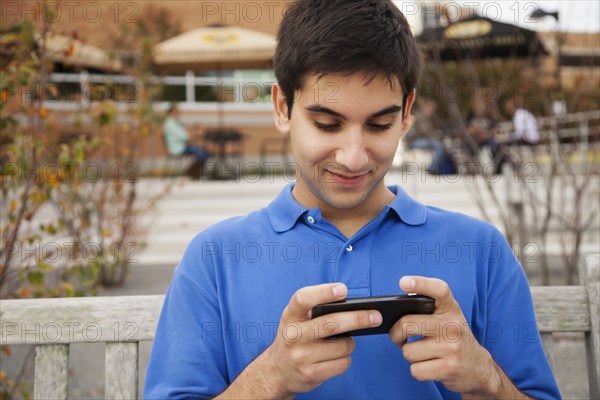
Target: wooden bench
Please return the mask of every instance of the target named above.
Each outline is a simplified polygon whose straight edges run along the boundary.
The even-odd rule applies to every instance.
[[[67,392],[69,344],[81,342],[105,342],[105,399],[135,399],[138,395],[138,342],[153,340],[164,296],[141,296],[8,300],[1,301],[0,328],[0,344],[6,345],[25,344],[35,345],[34,399],[67,399]],[[552,332],[581,332],[585,334],[590,398],[598,398],[600,394],[599,382],[600,340],[600,255],[592,255],[585,258],[580,271],[581,286],[531,287],[536,313],[538,326],[546,353],[553,369],[557,362],[554,356]]]
[[[138,173],[140,176],[163,177],[167,177],[184,175],[189,168],[193,163],[195,159],[192,155],[183,155],[181,156],[150,157],[141,159],[137,162],[138,168]]]

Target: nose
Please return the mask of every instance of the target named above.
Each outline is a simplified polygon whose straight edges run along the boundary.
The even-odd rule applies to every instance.
[[[361,172],[367,164],[369,159],[365,142],[364,134],[360,128],[350,130],[347,135],[342,135],[341,142],[335,154],[335,160],[338,165],[350,172]]]

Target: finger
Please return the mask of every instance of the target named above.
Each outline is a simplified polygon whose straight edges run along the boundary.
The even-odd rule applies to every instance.
[[[318,381],[313,377],[320,377],[319,381],[325,381],[330,379],[343,373],[350,367],[351,361],[351,357],[347,356],[333,360],[330,360],[310,365],[307,369],[305,377],[308,378],[313,378],[312,381]]]
[[[414,336],[422,336],[421,332],[425,330],[424,327],[425,322],[419,322],[412,320],[407,320],[403,317],[395,323],[390,330],[389,334],[390,338],[396,345],[401,346],[405,345],[408,338]]]
[[[458,322],[448,321],[441,317],[437,317],[434,313],[434,315],[408,315],[403,317],[394,324],[390,330],[390,337],[393,342],[400,346],[404,344],[409,337],[418,336],[432,337],[439,341],[447,339],[456,341],[460,340],[462,333],[462,327]]]
[[[320,338],[325,338],[354,330],[377,327],[382,324],[382,316],[380,312],[376,310],[358,310],[356,311],[348,311],[332,313],[315,318],[311,322],[311,329],[315,329]]]
[[[309,313],[314,306],[325,303],[342,300],[347,296],[347,287],[341,283],[329,283],[325,284],[303,287],[296,291],[290,300],[282,315],[282,322],[301,322],[310,318]]]
[[[436,312],[443,312],[450,308],[453,304],[454,298],[448,285],[445,281],[435,278],[429,278],[418,276],[405,276],[400,279],[399,285],[402,290],[409,293],[416,293],[434,298],[436,301]]]
[[[352,338],[340,338],[335,340],[322,340],[305,344],[301,346],[296,346],[289,354],[295,365],[308,365],[337,359],[349,356],[356,349],[356,344]]]
[[[444,351],[445,345],[438,342],[432,338],[424,338],[426,339],[419,340],[401,345],[404,358],[411,363],[420,362],[440,358],[440,354]]]
[[[440,380],[443,378],[442,373],[446,373],[447,364],[444,360],[440,359],[427,360],[427,361],[412,363],[410,369],[411,374],[416,380],[421,381],[429,381]]]
[[[341,337],[331,340],[322,340],[310,345],[312,353],[317,356],[315,362],[323,362],[337,359],[349,356],[356,349],[356,344],[353,338],[349,337]]]

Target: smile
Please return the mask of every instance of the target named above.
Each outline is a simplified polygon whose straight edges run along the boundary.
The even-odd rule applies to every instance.
[[[353,186],[357,185],[362,182],[364,178],[369,174],[365,173],[357,175],[344,175],[333,172],[329,170],[325,170],[331,175],[333,179],[336,183],[341,184],[345,186]]]

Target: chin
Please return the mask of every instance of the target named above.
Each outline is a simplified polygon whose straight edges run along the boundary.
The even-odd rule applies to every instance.
[[[326,193],[321,197],[322,201],[330,207],[338,209],[351,209],[359,206],[364,203],[367,199],[371,193],[360,193]]]

